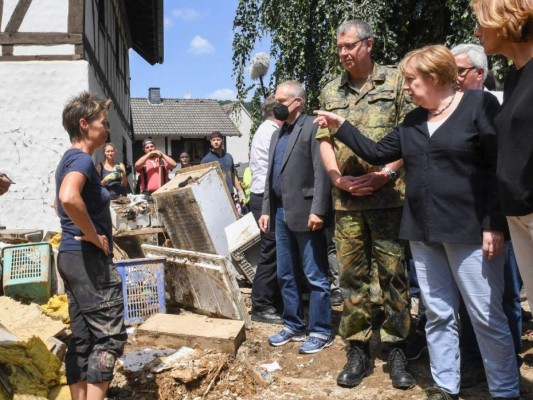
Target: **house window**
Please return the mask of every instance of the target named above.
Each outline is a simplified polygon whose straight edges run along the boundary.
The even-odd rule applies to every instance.
[[[186,151],[189,155],[191,160],[191,164],[195,165],[200,163],[201,159],[205,156],[207,150],[206,147],[206,143],[204,139],[183,139],[183,150],[181,151]],[[178,157],[179,159],[179,154]]]

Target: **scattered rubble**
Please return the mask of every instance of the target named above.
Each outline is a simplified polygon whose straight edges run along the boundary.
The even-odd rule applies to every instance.
[[[68,300],[65,294],[55,295],[50,298],[47,304],[40,306],[41,311],[45,314],[56,320],[60,320],[65,324],[69,324],[70,320],[68,312]]]
[[[44,397],[49,398],[51,388],[62,384],[66,384],[66,379],[61,371],[62,362],[55,355],[51,354],[47,347],[40,338],[34,336],[26,341],[0,343],[0,359],[7,370],[7,377],[12,391],[15,387],[17,393]]]
[[[206,165],[187,170],[171,185],[154,196],[155,204],[148,201],[142,196],[124,198],[114,205],[117,221],[126,220],[126,227],[116,223],[114,235],[120,247],[115,246],[115,260],[133,259],[148,260],[144,257],[165,257],[164,278],[167,308],[172,314],[157,314],[158,307],[149,307],[151,315],[142,315],[142,325],[128,327],[128,341],[124,355],[117,364],[116,373],[107,395],[108,399],[121,400],[181,399],[186,400],[340,399],[383,400],[416,400],[425,398],[424,388],[432,385],[427,354],[410,364],[409,368],[417,380],[417,386],[407,392],[391,388],[387,367],[387,355],[379,343],[372,346],[376,369],[355,390],[337,387],[335,380],[345,361],[345,346],[338,334],[331,347],[313,355],[299,355],[297,342],[276,348],[268,346],[267,337],[279,330],[279,326],[250,322],[250,287],[258,257],[259,233],[249,217],[236,220],[236,212],[227,192],[215,195],[203,185],[220,185],[221,174],[217,165]],[[66,296],[53,296],[46,305],[23,304],[6,297],[0,297],[0,400],[2,382],[16,391],[16,399],[22,399],[30,386],[35,399],[70,399],[64,380],[61,363],[69,338]],[[521,369],[523,385],[522,399],[533,399],[533,334],[524,337],[524,364]],[[462,399],[490,399],[487,386],[482,384],[462,392]],[[0,240],[27,242],[38,234],[31,230],[14,237],[4,237],[0,230]],[[191,210],[192,219],[178,219],[180,210],[171,202],[178,192],[186,213]],[[129,282],[142,287],[142,296],[153,292],[138,275]],[[51,232],[45,240],[50,240],[57,247],[61,236]],[[334,326],[338,326],[342,308],[334,307]],[[231,223],[220,223],[220,214],[226,214],[229,206]],[[533,323],[524,323],[525,332],[533,332]],[[150,221],[149,226],[139,227],[146,215]],[[210,211],[206,204],[215,199],[217,204]],[[61,286],[59,280],[51,289],[56,293]],[[138,294],[125,301],[145,299]],[[198,220],[204,228],[192,229]],[[7,364],[8,374],[1,380]],[[212,249],[203,253],[203,247]]]

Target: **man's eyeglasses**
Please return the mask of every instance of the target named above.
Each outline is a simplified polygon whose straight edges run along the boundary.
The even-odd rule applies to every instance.
[[[370,38],[366,37],[364,38],[363,38],[354,42],[348,42],[341,45],[338,45],[337,48],[338,53],[342,52],[343,49],[347,50],[345,51],[350,51],[354,50],[358,43],[359,43],[368,39]]]
[[[469,72],[467,71],[473,70],[478,68],[474,66],[471,67],[458,67],[458,75],[460,76],[464,76]]]

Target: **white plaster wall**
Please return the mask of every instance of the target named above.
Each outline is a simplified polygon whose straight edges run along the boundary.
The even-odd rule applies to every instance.
[[[250,133],[252,122],[251,118],[247,112],[241,112],[238,119],[233,112],[229,116],[237,127],[242,136],[238,137],[234,136],[226,138],[227,151],[233,156],[235,163],[247,163],[249,160],[248,154],[250,142]]]
[[[22,55],[74,55],[75,46],[70,44],[65,44],[63,45],[26,45],[20,45],[14,46],[13,55],[17,56]]]
[[[21,24],[19,31],[22,32],[67,32],[68,16],[68,6],[69,2],[65,0],[33,0]],[[3,32],[19,0],[4,0],[4,5],[1,29]]]
[[[57,165],[64,152],[70,147],[68,135],[63,129],[61,114],[67,99],[88,88],[88,63],[84,61],[39,61],[34,62],[0,62],[0,149],[0,171],[6,172],[17,184],[12,185],[9,192],[0,197],[0,223],[10,229],[30,229],[59,230],[59,222],[52,208],[55,195],[55,185],[54,176]]]

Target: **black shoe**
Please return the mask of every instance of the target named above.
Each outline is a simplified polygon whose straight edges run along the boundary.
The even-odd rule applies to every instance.
[[[339,386],[351,388],[360,384],[364,377],[368,376],[373,372],[374,366],[369,354],[368,344],[351,343],[347,357],[347,362],[337,379],[337,383]]]
[[[522,320],[523,321],[527,322],[532,320],[533,318],[533,314],[529,311],[524,310],[524,308],[521,308],[521,312]]]
[[[343,298],[342,294],[340,290],[336,290],[331,293],[331,300],[332,306],[339,306],[343,304]]]
[[[433,387],[434,388],[429,388],[425,390],[427,396],[427,400],[456,400],[459,398],[458,395],[454,395],[450,394],[439,388]]]
[[[267,309],[269,310],[261,311],[253,311],[251,317],[252,320],[254,321],[266,323],[273,324],[283,325],[284,321],[278,314],[277,315],[273,309]]]
[[[464,389],[465,388],[470,388],[478,384],[478,383],[485,382],[486,378],[485,371],[483,366],[477,366],[463,365],[461,369],[461,382],[460,387]]]
[[[416,382],[413,376],[406,370],[407,366],[407,360],[405,355],[402,349],[395,347],[390,350],[388,358],[388,362],[389,372],[391,379],[393,387],[399,389],[409,389],[415,386]]]
[[[405,349],[405,353],[407,360],[416,360],[421,356],[424,351],[427,351],[427,344],[426,337],[425,333],[419,331],[415,331],[409,339]]]

